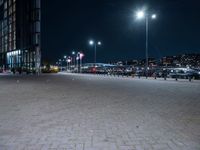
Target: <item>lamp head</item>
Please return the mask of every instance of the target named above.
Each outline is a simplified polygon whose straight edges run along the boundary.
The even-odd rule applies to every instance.
[[[91,45],[95,44],[94,43],[94,41],[90,40],[89,43]]]
[[[145,12],[141,10],[139,11],[137,11],[136,14],[136,18],[139,19],[143,19],[145,16]]]
[[[101,45],[102,43],[100,41],[96,44]]]
[[[156,13],[155,15],[154,13],[151,17],[152,19],[156,19],[157,17]]]

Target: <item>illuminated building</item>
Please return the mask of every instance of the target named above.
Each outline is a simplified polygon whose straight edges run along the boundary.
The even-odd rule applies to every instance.
[[[23,70],[30,71],[34,71],[38,72],[40,67],[41,57],[41,40],[40,33],[41,29],[40,25],[41,17],[41,4],[40,0],[0,0],[0,68],[7,70],[14,68],[17,69],[19,68]]]

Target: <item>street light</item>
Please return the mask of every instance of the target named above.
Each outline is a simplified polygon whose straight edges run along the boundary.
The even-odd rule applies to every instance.
[[[75,51],[72,51],[72,55],[75,55]]]
[[[94,44],[94,41],[90,40],[89,44],[92,45]]]
[[[151,17],[152,19],[156,19],[157,17],[156,13],[155,15],[154,13]]]
[[[146,78],[148,75],[148,48],[149,34],[148,36],[149,32],[148,34],[149,30],[149,18],[154,19],[158,18],[157,17],[157,15],[155,14],[148,14],[150,13],[143,11],[145,10],[140,10],[136,12],[136,17],[138,20],[145,19],[146,29],[146,49],[145,47],[146,51],[145,49],[146,53],[145,51],[146,55],[146,68],[145,66],[146,74]]]
[[[137,19],[141,19],[144,18],[145,14],[143,10],[142,12],[141,10],[137,12],[136,15]]]
[[[62,70],[62,59],[59,59],[59,63],[61,67],[61,72]]]
[[[103,44],[99,41],[97,42],[96,42],[92,40],[90,40],[89,43],[90,45],[94,45],[94,63],[96,67],[96,56],[97,58],[96,53],[97,45],[99,45],[99,46]]]
[[[76,56],[77,66],[77,71],[81,73],[82,73],[82,60],[84,56],[85,55],[81,52],[78,52]],[[79,62],[80,60],[80,64],[79,66]]]
[[[65,55],[64,56],[63,58],[65,59],[63,59],[64,65],[63,65],[65,69],[64,70],[66,69],[67,71],[68,66],[68,62],[66,67],[65,68],[66,61],[67,63],[67,57],[69,56]]]
[[[74,51],[72,51],[72,57],[73,61],[72,59],[72,66],[73,64],[75,69],[76,66],[76,59],[75,61],[76,57],[75,59],[76,52]]]
[[[67,58],[68,70],[71,70],[71,61],[72,61],[70,56]]]
[[[98,45],[101,45],[101,42],[99,40]]]
[[[79,53],[80,63],[80,73],[82,73],[82,60],[84,56],[85,55],[81,52]]]
[[[79,53],[77,53],[76,58],[76,63],[77,69],[77,73],[79,73]]]

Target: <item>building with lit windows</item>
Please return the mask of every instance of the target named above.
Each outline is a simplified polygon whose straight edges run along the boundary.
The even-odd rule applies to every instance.
[[[0,0],[0,68],[6,70],[13,69],[19,69],[28,71],[39,72],[40,68],[41,56],[41,39],[40,35],[41,27],[40,23],[41,21],[41,0]]]

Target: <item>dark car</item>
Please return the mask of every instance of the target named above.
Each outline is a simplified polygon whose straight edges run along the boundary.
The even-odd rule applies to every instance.
[[[169,77],[174,78],[187,79],[191,78],[192,79],[200,79],[200,75],[194,70],[190,70],[186,71],[182,70],[174,70],[168,74]]]

